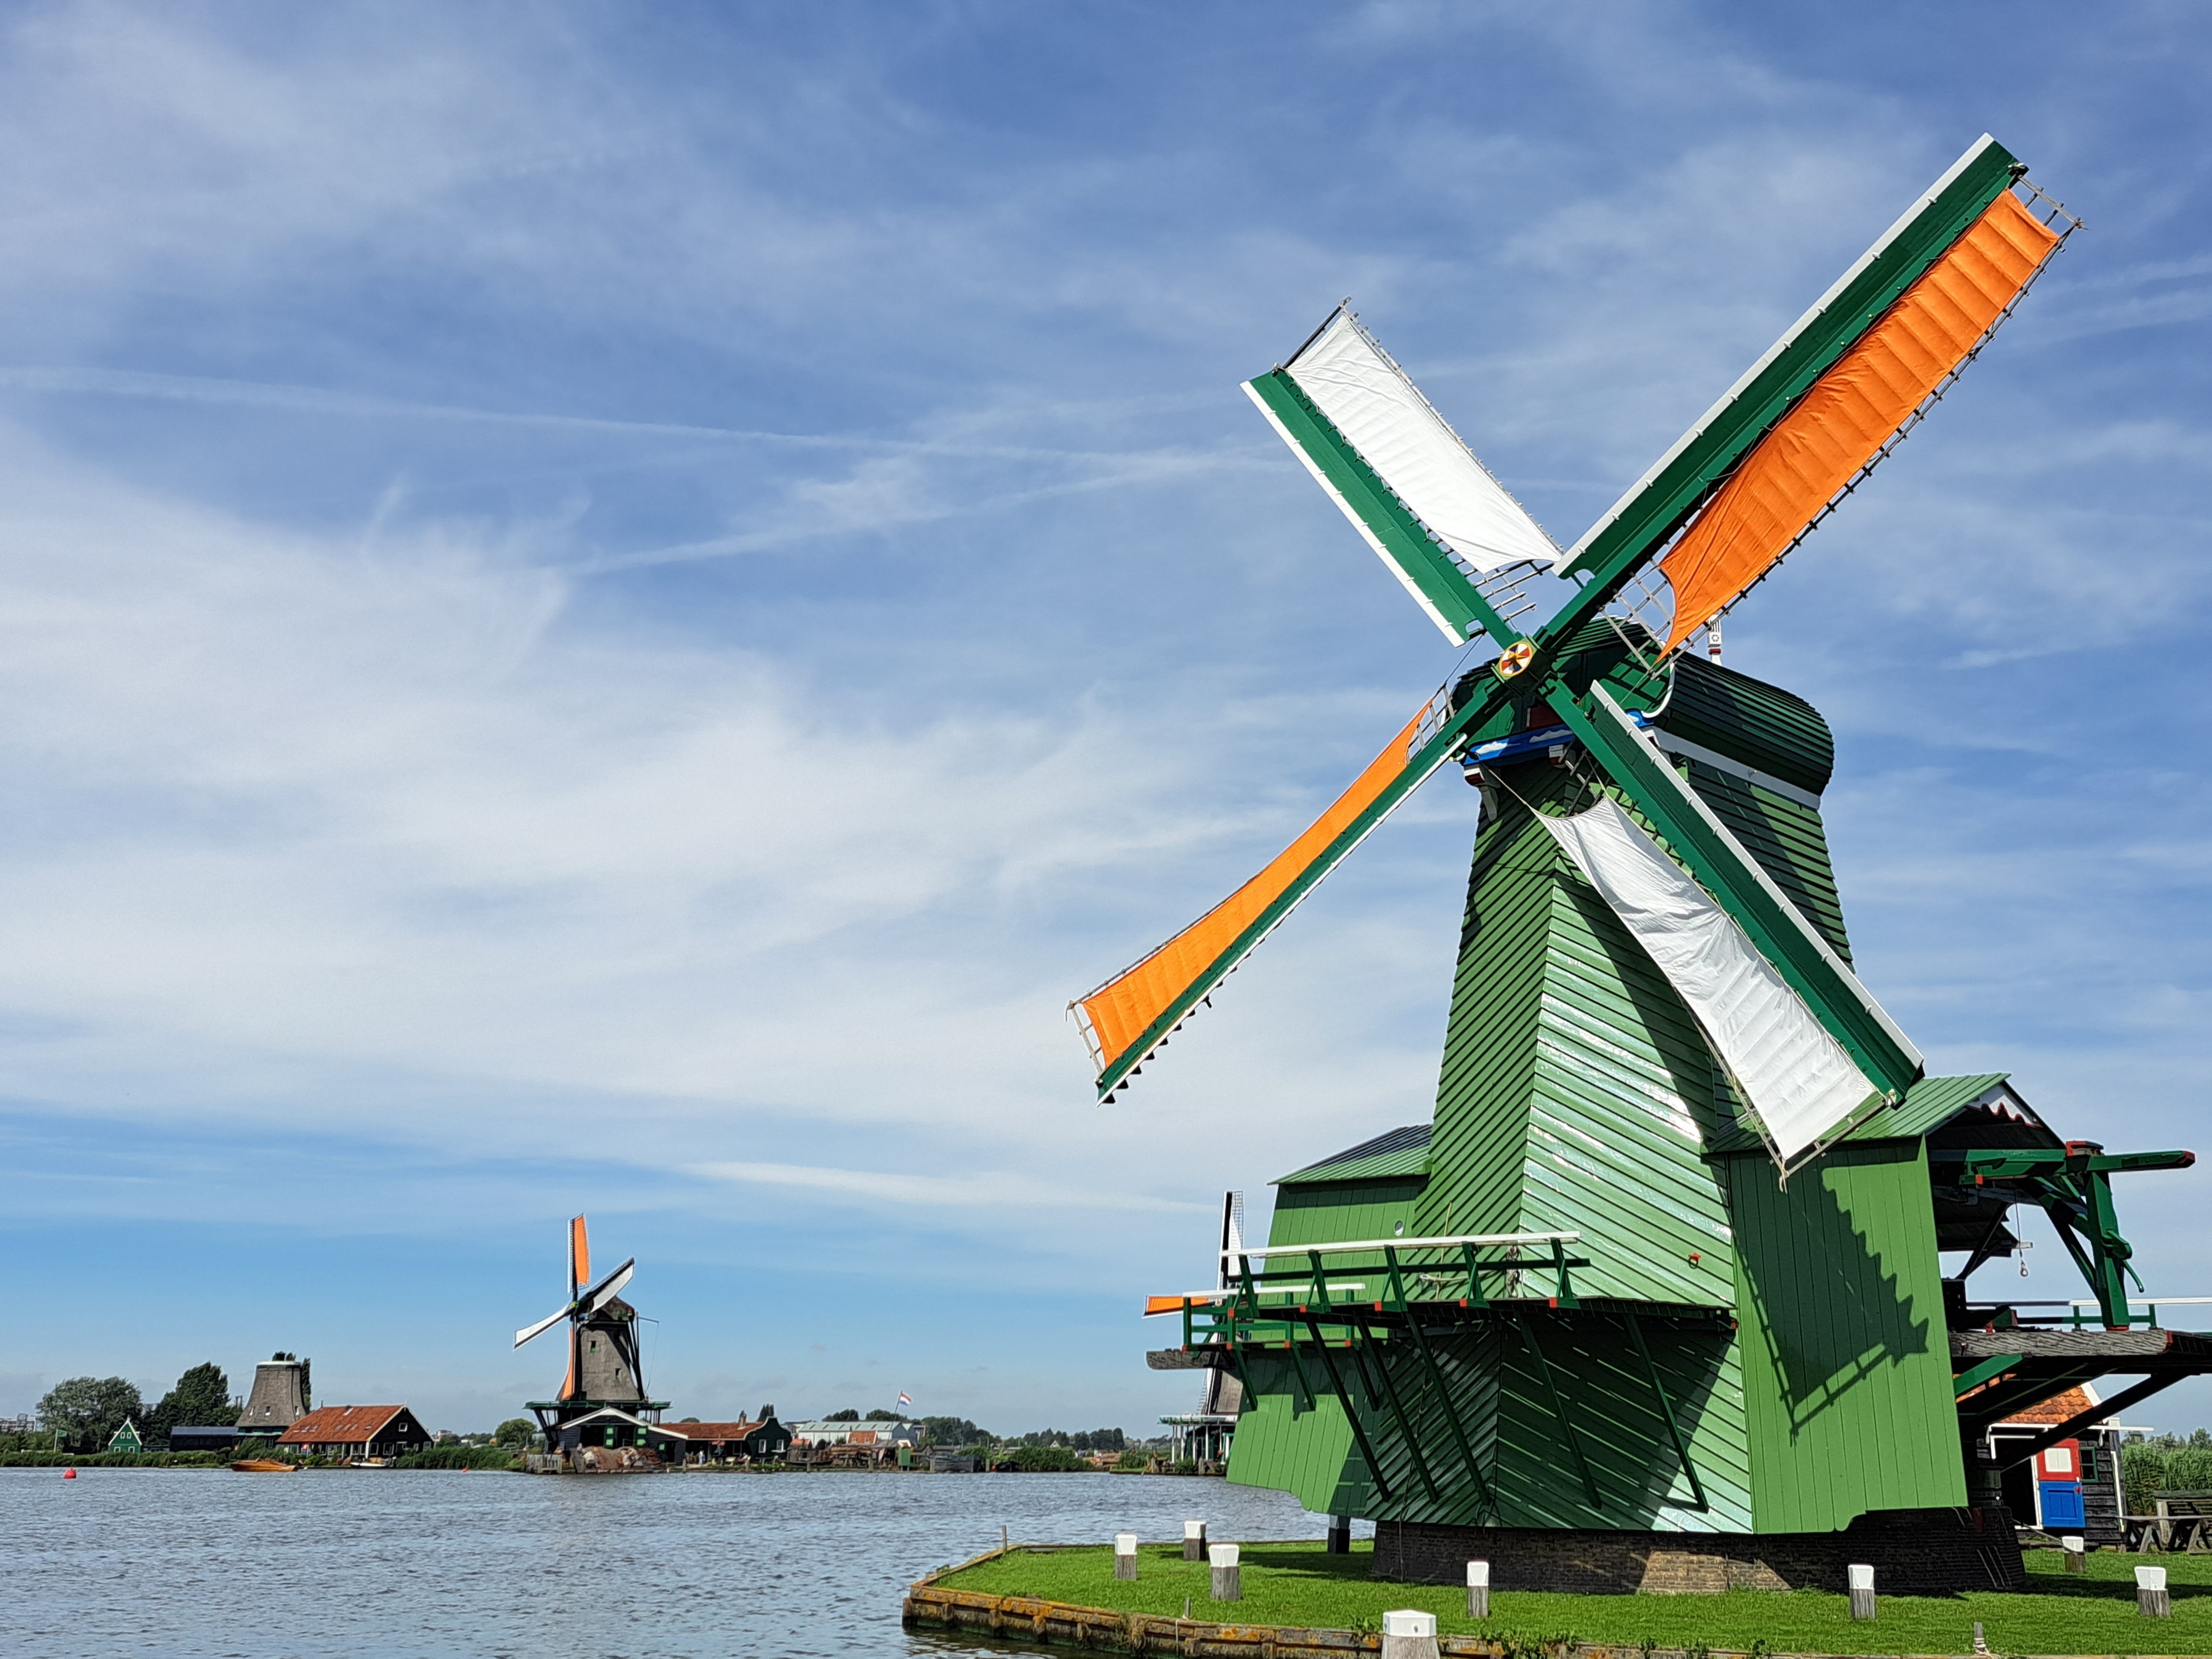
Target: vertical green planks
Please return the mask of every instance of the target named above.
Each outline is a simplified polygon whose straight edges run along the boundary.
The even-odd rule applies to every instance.
[[[1737,1248],[1741,1345],[1758,1528],[1761,1532],[1838,1529],[1868,1510],[1963,1505],[1966,1496],[1925,1153],[1917,1139],[1843,1146],[1800,1173],[1784,1191],[1768,1159],[1753,1154],[1728,1159]]]

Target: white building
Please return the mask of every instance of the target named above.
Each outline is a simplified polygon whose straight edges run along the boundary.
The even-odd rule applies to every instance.
[[[794,1446],[803,1443],[817,1447],[846,1444],[888,1446],[919,1444],[924,1433],[921,1425],[914,1422],[829,1420],[799,1421],[786,1425],[792,1435]]]

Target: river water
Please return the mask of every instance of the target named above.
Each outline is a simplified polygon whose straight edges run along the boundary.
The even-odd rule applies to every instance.
[[[66,1481],[58,1469],[0,1469],[0,1651],[45,1659],[177,1656],[197,1659],[444,1658],[610,1659],[746,1656],[867,1659],[1040,1651],[903,1632],[899,1625],[900,1595],[922,1572],[997,1546],[1002,1524],[1017,1541],[1103,1542],[1122,1528],[1151,1540],[1179,1538],[1184,1518],[1206,1518],[1215,1540],[1321,1536],[1327,1524],[1283,1494],[1205,1479],[1087,1474],[685,1474],[624,1477],[543,1477],[451,1471],[306,1471],[287,1475],[240,1475],[226,1470],[87,1469]]]

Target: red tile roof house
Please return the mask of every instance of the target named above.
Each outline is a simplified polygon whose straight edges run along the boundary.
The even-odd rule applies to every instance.
[[[329,1458],[390,1457],[422,1448],[432,1439],[406,1406],[332,1406],[315,1409],[295,1421],[278,1440],[278,1445],[313,1456]]]
[[[2056,1442],[2023,1462],[2008,1462],[2002,1470],[2003,1495],[2016,1523],[2053,1534],[2081,1533],[2091,1545],[2125,1546],[2120,1460],[2122,1431],[2109,1419],[2084,1424],[2073,1437]],[[2020,1412],[1986,1431],[1991,1452],[2005,1457],[2039,1438],[2049,1430],[2093,1410],[2102,1402],[2093,1385],[2081,1385]]]

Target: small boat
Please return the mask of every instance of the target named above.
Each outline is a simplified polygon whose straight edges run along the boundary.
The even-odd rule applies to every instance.
[[[288,1462],[270,1459],[252,1458],[234,1462],[229,1466],[234,1471],[246,1473],[294,1473],[298,1466]]]
[[[392,1460],[383,1457],[358,1457],[350,1461],[349,1467],[356,1468],[372,1468],[381,1469],[393,1467]]]

